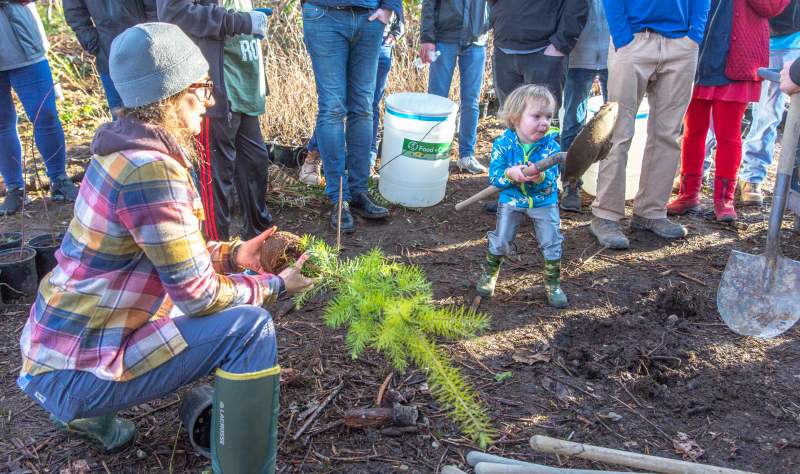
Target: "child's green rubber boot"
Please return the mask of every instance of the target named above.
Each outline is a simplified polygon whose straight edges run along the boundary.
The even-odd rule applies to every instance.
[[[483,272],[476,286],[477,293],[482,297],[490,297],[494,295],[495,288],[501,265],[505,257],[501,255],[500,256],[487,253],[486,261],[483,268]]]
[[[567,296],[560,287],[561,280],[560,276],[561,270],[561,260],[545,260],[544,283],[547,300],[550,305],[557,308],[565,308],[568,304]]]
[[[73,434],[83,438],[107,452],[117,451],[129,445],[134,439],[136,429],[133,422],[116,417],[116,412],[103,416],[90,418],[76,419],[70,422],[66,423],[51,415],[50,419],[61,430],[69,434]]]

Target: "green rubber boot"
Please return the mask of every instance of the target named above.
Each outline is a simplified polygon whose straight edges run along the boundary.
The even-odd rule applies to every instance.
[[[61,430],[71,435],[76,435],[85,439],[106,452],[112,452],[120,450],[132,443],[135,437],[136,430],[134,422],[116,417],[116,412],[99,417],[76,419],[68,423],[62,421],[51,415],[50,420]]]
[[[276,467],[277,439],[280,381],[280,367],[276,365],[272,368],[257,372],[240,374],[231,373],[218,369],[216,375],[212,416],[212,434],[211,451],[213,472],[219,474],[274,474]]]
[[[489,297],[493,296],[501,265],[504,259],[504,256],[499,256],[487,253],[486,261],[483,268],[483,272],[476,286],[477,293],[482,297]]]
[[[547,300],[550,305],[557,308],[565,308],[568,304],[567,296],[560,287],[561,280],[560,276],[561,270],[561,260],[545,260],[544,283]]]

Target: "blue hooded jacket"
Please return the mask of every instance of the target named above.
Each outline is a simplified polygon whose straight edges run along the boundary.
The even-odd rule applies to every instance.
[[[558,197],[557,181],[559,174],[558,166],[554,166],[544,171],[544,180],[539,183],[515,183],[508,178],[505,173],[509,167],[522,164],[531,164],[559,152],[560,148],[556,132],[549,132],[534,144],[527,159],[515,131],[508,129],[503,134],[493,141],[492,148],[492,154],[489,172],[489,183],[501,189],[499,199],[500,203],[514,206],[520,208],[534,208],[550,206],[557,203]]]

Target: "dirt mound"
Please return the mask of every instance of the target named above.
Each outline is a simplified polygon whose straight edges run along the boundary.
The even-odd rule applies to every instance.
[[[705,316],[705,303],[708,299],[706,295],[702,295],[697,293],[693,293],[685,282],[678,282],[664,287],[660,287],[654,291],[654,306],[667,315],[673,314],[681,317],[690,318],[695,318]]]

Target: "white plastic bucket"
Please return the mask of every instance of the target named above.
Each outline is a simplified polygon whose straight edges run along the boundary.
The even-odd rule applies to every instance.
[[[647,124],[649,113],[649,104],[645,96],[641,103],[635,119],[635,131],[628,154],[625,176],[625,200],[633,200],[638,190],[644,150],[647,139]],[[582,178],[583,182],[583,190],[594,197],[597,191],[597,180],[599,167],[596,162],[587,171]],[[602,96],[596,96],[589,100],[587,115],[590,119],[599,109],[602,104]]]
[[[404,92],[390,95],[386,100],[380,170],[379,190],[382,196],[390,202],[408,207],[428,207],[439,203],[444,197],[449,174],[450,151],[455,131],[455,122],[458,106],[449,99],[425,93]]]

